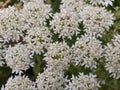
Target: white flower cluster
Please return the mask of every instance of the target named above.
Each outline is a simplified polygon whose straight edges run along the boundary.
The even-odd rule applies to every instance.
[[[68,54],[70,54],[70,50],[68,46],[65,42],[61,43],[56,42],[51,44],[50,44],[48,48],[47,49],[47,53],[45,53],[45,57],[44,59],[47,63],[47,68],[44,72],[40,74],[39,72],[39,74],[36,81],[38,89],[39,90],[62,90],[64,89],[63,86],[65,82],[64,74],[64,70],[67,69],[68,66],[71,58],[72,57]]]
[[[11,68],[13,73],[15,72],[18,73],[22,71],[23,70],[27,70],[31,65],[33,68],[34,61],[33,63],[31,59],[32,57],[30,50],[25,46],[27,45],[18,44],[13,47],[9,46],[7,50],[4,52],[6,53],[5,58],[6,64]]]
[[[106,64],[105,67],[107,71],[111,74],[111,76],[117,79],[119,79],[120,77],[120,35],[116,35],[112,42],[112,44],[109,44],[109,42],[105,48],[106,49],[105,54],[106,52],[105,56],[106,60]]]
[[[74,74],[69,82],[69,79],[68,82],[67,80],[68,84],[66,84],[66,86],[65,90],[98,90],[98,87],[100,87],[99,83],[96,77],[97,76],[92,74],[86,75],[85,75],[82,73],[80,73],[77,78],[76,76],[75,78]]]
[[[39,75],[37,77],[36,82],[38,90],[63,90],[63,86],[65,82],[64,73],[64,72],[59,70],[59,66],[55,68],[54,67],[50,67],[46,69],[43,73],[40,74],[39,72]]]
[[[14,7],[10,7],[3,9],[0,10],[0,37],[2,41],[2,43],[0,42],[1,44],[4,43],[6,45],[2,51],[1,47],[0,53],[3,51],[5,52],[5,57],[2,59],[5,59],[7,66],[9,66],[12,70],[12,72],[20,73],[23,69],[24,70],[26,71],[31,65],[33,68],[32,56],[35,52],[37,54],[41,54],[42,51],[43,53],[43,48],[46,48],[51,40],[51,35],[50,31],[46,26],[46,21],[49,17],[51,15],[50,11],[51,11],[50,5],[46,5],[43,0],[38,0],[40,1],[35,0],[24,4],[24,5],[22,9],[18,10]],[[1,61],[1,66],[4,62]],[[2,58],[1,56],[0,59]],[[22,44],[19,44],[20,43]]]
[[[65,37],[67,37],[71,39],[73,38],[71,36],[75,35],[73,34],[77,35],[79,30],[78,26],[79,28],[79,26],[78,22],[77,22],[79,18],[78,18],[76,14],[72,12],[68,12],[67,10],[63,10],[59,13],[54,14],[53,19],[50,23],[51,27],[51,30],[52,28],[55,34],[60,34],[59,37],[60,38],[61,36],[64,40]]]
[[[21,29],[22,25],[23,25],[19,16],[20,15],[18,10],[17,9],[13,7],[11,7],[1,10],[0,11],[0,36],[3,38],[4,42],[9,42],[10,40],[15,41],[17,41],[21,39],[19,38],[24,36],[23,35]]]
[[[84,7],[88,5],[82,0],[62,0],[61,2],[62,4],[60,6],[60,10],[62,10],[66,9],[67,11],[76,13],[76,14],[79,18],[79,12],[80,14],[82,10],[83,12]]]
[[[41,54],[43,51],[44,53],[43,48],[44,48],[48,46],[47,43],[48,45],[51,40],[51,35],[50,31],[46,26],[47,22],[46,24],[46,21],[49,17],[51,15],[50,10],[51,12],[51,9],[49,5],[45,5],[43,1],[44,0],[33,0],[35,1],[29,2],[28,3],[24,5],[23,9],[21,11],[22,14],[21,19],[23,20],[24,24],[23,28],[21,29],[26,32],[26,37],[25,35],[24,40],[27,44],[29,49],[31,49],[32,53]]]
[[[35,83],[30,80],[29,79],[28,77],[24,76],[16,76],[14,77],[10,77],[5,85],[5,86],[6,87],[2,86],[1,90],[37,90],[35,87]]]
[[[114,18],[112,13],[109,11],[108,11],[103,7],[97,7],[90,5],[85,4],[85,2],[81,0],[82,1],[76,0],[62,0],[62,4],[63,3],[60,8],[62,9],[60,10],[66,10],[66,11],[75,13],[76,17],[78,18],[76,18],[77,20],[75,21],[81,23],[82,21],[85,29],[86,27],[85,31],[88,33],[92,33],[91,32],[96,36],[101,36],[105,30],[109,30],[109,28],[113,23]],[[73,15],[74,17],[74,14]]]
[[[50,45],[47,49],[48,51],[45,55],[44,61],[45,60],[47,62],[47,66],[50,67],[55,67],[53,68],[58,67],[59,67],[59,70],[63,70],[67,68],[68,67],[68,63],[69,63],[71,58],[70,54],[70,50],[69,47],[65,42],[61,43],[55,42],[57,43],[54,43],[50,44]]]
[[[31,53],[41,54],[43,51],[44,53],[43,49],[48,47],[48,45],[51,41],[51,35],[50,31],[47,27],[43,26],[38,26],[40,27],[37,27],[29,29],[27,33],[26,34],[28,35],[24,37],[24,41],[27,43],[27,47],[33,52]]]
[[[42,26],[46,27],[43,25],[46,25],[46,19],[48,19],[51,14],[50,12],[51,10],[50,5],[48,5],[44,4],[44,1],[42,0],[34,0],[33,2],[29,2],[23,6],[23,8],[20,13],[22,14],[20,18],[23,20],[24,24],[23,30],[28,30],[32,28],[39,27],[40,30],[41,27]]]
[[[85,75],[82,71],[78,76],[74,76],[70,79],[67,78],[65,71],[69,69],[71,63],[75,63],[75,67],[83,65],[84,69],[89,68],[92,70],[96,69],[100,59],[104,57],[106,58],[106,62],[105,67],[108,72],[115,78],[119,79],[120,77],[120,39],[120,35],[115,36],[115,39],[113,39],[113,44],[109,44],[103,49],[102,41],[98,40],[98,36],[102,37],[102,33],[103,35],[106,29],[108,32],[110,27],[113,23],[114,18],[112,13],[106,10],[104,6],[108,6],[114,0],[96,0],[95,4],[93,0],[89,1],[94,5],[87,4],[84,0],[61,0],[60,8],[60,12],[53,13],[51,6],[49,4],[45,4],[43,0],[20,0],[24,2],[23,7],[18,10],[13,6],[6,8],[0,10],[0,67],[4,64],[8,66],[12,69],[12,74],[18,74],[18,76],[10,77],[5,85],[0,89],[5,90],[96,90],[100,87],[99,85],[99,81],[97,80],[97,76],[90,73],[89,75]],[[41,60],[45,61],[46,67],[43,71],[39,73],[35,81],[31,81],[28,77],[24,76],[25,72],[22,71],[27,71],[31,66],[33,70],[34,64],[40,64],[33,61],[35,60],[34,55],[43,56]],[[104,5],[98,8],[96,3]],[[83,26],[81,29],[81,24]],[[105,52],[105,55],[102,54]],[[72,43],[72,45],[68,44]]]
[[[72,46],[72,53],[73,63],[74,61],[76,65],[80,64],[81,65],[86,67],[84,68],[92,68],[90,69],[96,68],[97,63],[97,59],[98,60],[101,58],[103,50],[102,47],[101,42],[94,37],[90,35],[84,35],[86,36],[82,36],[81,38],[78,38],[75,44],[75,45]]]
[[[82,13],[80,13],[81,18],[83,22],[84,26],[86,29],[85,31],[88,33],[91,33],[91,31],[94,35],[101,36],[105,30],[109,30],[109,28],[113,23],[114,17],[113,19],[113,14],[112,13],[107,11],[105,8],[101,7],[95,7],[88,5],[90,6],[84,7],[84,9]]]

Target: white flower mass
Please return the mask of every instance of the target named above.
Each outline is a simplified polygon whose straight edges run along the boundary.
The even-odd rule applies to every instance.
[[[64,89],[63,86],[65,82],[64,75],[63,71],[59,71],[59,66],[56,68],[50,67],[47,69],[42,73],[41,74],[39,73],[37,77],[36,82],[38,90],[63,90]]]
[[[72,37],[75,33],[77,35],[79,30],[79,28],[78,30],[79,25],[77,21],[79,19],[76,14],[72,12],[68,12],[67,10],[64,10],[59,13],[57,13],[53,16],[53,20],[50,22],[51,28],[52,30],[53,28],[54,33],[57,34],[59,33],[60,35],[58,36],[64,38],[67,37],[71,39],[72,38],[71,35]]]
[[[43,51],[44,53],[43,48],[49,47],[48,46],[48,45],[51,41],[51,35],[50,31],[47,27],[43,26],[38,26],[40,27],[30,28],[26,34],[28,35],[24,37],[24,41],[26,42],[29,49],[31,49],[32,53],[41,54]]]
[[[81,64],[81,66],[85,66],[85,68],[92,68],[90,69],[96,68],[97,62],[96,60],[99,60],[101,57],[103,49],[102,51],[102,49],[101,42],[94,37],[90,35],[84,35],[86,36],[82,36],[81,38],[77,40],[75,44],[72,48],[73,62],[75,62],[76,65]]]
[[[118,34],[114,35],[112,42],[108,42],[105,46],[101,39],[106,30],[109,32],[111,27],[114,23],[114,15],[111,11],[106,9],[106,7],[112,4],[114,0],[88,0],[88,3],[86,2],[87,0],[61,0],[59,8],[59,11],[53,11],[53,7],[44,0],[20,0],[23,4],[22,8],[18,10],[18,9],[13,6],[10,6],[7,8],[0,9],[0,67],[5,65],[11,69],[11,78],[10,76],[0,90],[98,90],[101,85],[98,75],[96,73],[99,68],[99,64],[101,64],[104,58],[105,60],[103,67],[112,79],[120,79],[120,35]],[[38,65],[41,70],[40,72],[33,72],[36,68],[37,64],[41,63],[43,60],[45,63],[45,67],[42,68]],[[78,75],[75,75],[77,71],[78,66],[83,67],[85,70],[88,69],[92,70],[86,74],[84,70],[79,70]],[[27,70],[34,70],[31,72],[35,73],[34,79],[29,77]],[[71,78],[67,71],[68,70],[72,70],[71,67],[72,64],[74,64],[74,69],[70,72]],[[37,55],[43,58],[37,58],[37,60],[34,58],[38,56]],[[41,60],[41,62],[38,61]]]
[[[10,40],[15,41],[21,40],[20,39],[20,37],[23,37],[23,34],[21,28],[22,30],[22,24],[23,26],[22,19],[21,21],[19,14],[20,16],[19,12],[16,8],[12,7],[8,7],[7,9],[0,10],[0,35],[4,40],[4,42],[9,42]]]
[[[100,8],[102,7],[98,8],[100,7],[86,6],[88,7],[85,7],[83,11],[80,15],[81,15],[81,18],[86,29],[87,34],[88,33],[92,32],[94,34],[98,36],[102,36],[101,35],[105,30],[109,30],[109,28],[113,23],[114,17],[113,19],[113,14],[112,14],[105,9],[106,8]]]
[[[70,12],[70,11],[75,13],[75,11],[78,16],[79,18],[79,12],[80,14],[82,10],[83,12],[84,7],[88,5],[82,0],[63,0],[61,1],[62,5],[61,3],[60,8],[61,10],[65,9]]]
[[[21,15],[22,13],[21,18],[23,20],[24,24],[23,30],[28,30],[35,27],[39,27],[42,28],[40,26],[46,25],[46,19],[48,19],[51,14],[50,12],[51,10],[50,5],[48,5],[44,4],[44,1],[42,0],[33,0],[35,1],[28,2],[28,3],[24,5],[23,9],[21,11]]]
[[[67,86],[66,87],[65,90],[98,90],[98,87],[100,87],[99,84],[98,79],[97,81],[96,75],[94,75],[90,73],[89,75],[85,75],[82,73],[81,73],[77,76],[79,77],[72,76],[71,80],[70,81],[68,80],[65,81],[69,83],[65,85]]]
[[[112,41],[114,43],[110,44],[108,43],[105,49],[106,49],[105,54],[106,52],[105,56],[106,60],[106,65],[105,66],[106,70],[110,73],[111,76],[117,79],[119,79],[120,77],[120,35],[116,35]]]
[[[24,76],[16,76],[14,77],[10,77],[5,85],[5,88],[4,86],[0,89],[3,90],[37,90],[35,87],[34,81],[33,83],[28,77]]]
[[[26,46],[27,45],[17,44],[19,45],[15,45],[14,47],[9,46],[9,48],[5,51],[6,55],[5,54],[5,59],[7,66],[9,66],[12,70],[12,72],[14,72],[18,73],[22,71],[22,70],[26,70],[31,66],[33,66],[34,62],[33,63],[31,59],[32,57],[30,51]]]

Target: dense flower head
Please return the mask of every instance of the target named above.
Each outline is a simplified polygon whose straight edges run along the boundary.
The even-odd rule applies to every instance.
[[[62,5],[61,3],[60,8],[61,10],[66,9],[67,11],[76,13],[78,15],[80,15],[78,14],[82,12],[80,11],[84,11],[83,10],[86,5],[86,3],[82,0],[63,0],[61,1]]]
[[[24,37],[23,36],[21,29],[23,24],[21,21],[21,20],[19,16],[19,12],[16,8],[12,7],[9,7],[5,9],[0,9],[0,35],[4,40],[4,42],[9,42],[10,40],[15,41],[21,40],[20,39],[20,37]]]
[[[84,8],[84,9],[82,13],[80,13],[81,18],[83,22],[84,26],[86,29],[84,30],[88,33],[92,33],[91,32],[96,35],[98,36],[102,36],[100,35],[103,34],[105,30],[109,30],[110,27],[113,23],[114,18],[112,13],[107,11],[105,8],[101,7],[94,7],[89,5],[85,7]]]
[[[51,34],[49,28],[47,28],[46,24],[47,24],[46,20],[48,19],[51,14],[51,9],[50,5],[45,4],[43,0],[32,0],[24,4],[23,9],[20,10],[20,17],[22,21],[25,24],[23,25],[22,26],[21,32],[22,31],[24,32],[24,36],[23,40],[24,40],[28,47],[32,52],[32,53],[41,54],[43,51],[44,53],[43,48],[47,46],[47,44],[51,41],[50,36],[51,38]]]
[[[29,49],[31,49],[32,53],[40,54],[45,51],[43,49],[47,47],[48,47],[49,43],[53,40],[51,40],[51,35],[50,31],[47,27],[43,26],[38,26],[40,27],[31,28],[28,30],[26,34],[27,34],[24,38],[24,40],[26,43]]]
[[[68,12],[68,11],[64,9],[65,10],[63,10],[59,13],[54,14],[53,19],[50,23],[51,27],[51,28],[54,32],[55,34],[59,34],[59,39],[61,36],[64,40],[65,37],[67,37],[71,39],[74,34],[77,35],[78,33],[78,31],[80,31],[78,27],[79,27],[78,20],[79,19],[77,15],[76,14],[72,12]]]
[[[37,1],[29,2],[28,3],[24,5],[23,9],[21,10],[22,16],[21,14],[21,18],[24,22],[24,25],[23,30],[29,30],[30,28],[37,27],[41,26],[46,25],[46,19],[48,19],[51,14],[50,11],[51,13],[51,9],[50,5],[45,4],[43,1],[44,0],[37,0],[39,1],[35,0]]]
[[[48,68],[50,66],[54,67],[58,67],[59,65],[59,69],[62,70],[66,69],[68,66],[69,61],[70,63],[71,58],[69,46],[64,42],[62,43],[54,42],[56,43],[51,43],[47,49],[47,53],[45,53],[45,58],[43,59],[47,62]]]
[[[87,34],[85,35],[80,38],[78,38],[75,44],[75,45],[72,46],[72,53],[73,57],[72,55],[73,59],[73,63],[74,61],[77,66],[79,64],[86,67],[87,68],[92,68],[90,69],[96,68],[97,63],[96,60],[100,59],[102,54],[103,49],[102,48],[101,42],[94,37],[91,36]]]
[[[90,0],[90,2],[92,5],[96,5],[96,7],[99,3],[99,5],[102,4],[103,6],[114,5],[111,3],[115,0]]]
[[[103,7],[97,7],[90,5],[86,4],[85,2],[81,0],[82,1],[76,0],[62,0],[62,3],[60,7],[62,12],[62,10],[65,10],[69,12],[73,12],[77,15],[75,16],[78,16],[78,20],[76,20],[80,23],[83,22],[85,30],[88,30],[85,32],[89,33],[91,32],[98,36],[101,36],[105,30],[109,30],[109,28],[113,23],[114,18],[112,13],[108,11]]]
[[[68,84],[66,84],[65,90],[98,90],[99,86],[100,88],[99,84],[98,79],[97,81],[96,75],[91,74],[87,75],[85,75],[82,73],[81,73],[76,77],[73,75],[70,81],[68,79]],[[66,79],[66,81],[67,81],[67,80]]]
[[[37,90],[35,87],[34,81],[33,83],[27,76],[16,76],[14,77],[10,77],[5,85],[5,88],[4,86],[0,89],[3,90]]]
[[[46,52],[45,56],[54,58],[57,56],[55,55],[60,56],[60,58],[64,57],[68,55],[69,53],[69,47],[66,42],[57,42],[53,43],[50,43],[48,48],[47,49],[47,54]],[[56,59],[57,59],[57,58],[56,58]],[[58,58],[58,59],[59,59],[59,58]]]
[[[106,47],[105,48],[105,54],[106,52],[105,56],[106,60],[106,65],[105,66],[106,70],[110,73],[111,76],[117,79],[119,79],[120,77],[120,35],[116,35],[112,41],[112,44],[108,43]]]
[[[43,73],[39,73],[37,77],[36,82],[38,90],[63,90],[63,86],[65,82],[63,70],[62,72],[58,70],[60,69],[58,68],[56,68],[50,67],[46,69]]]
[[[46,61],[47,65],[47,69],[42,73],[38,75],[37,79],[36,83],[37,81],[37,85],[39,90],[43,90],[43,89],[47,90],[51,89],[49,90],[63,90],[63,86],[65,82],[64,75],[64,70],[68,68],[71,57],[70,52],[69,46],[64,42],[54,42],[56,43],[51,43],[47,49],[47,53],[45,53],[45,57],[44,60]],[[42,86],[42,89],[41,88]]]
[[[7,50],[5,50],[5,55],[6,53],[5,58],[5,59],[7,66],[9,66],[11,68],[13,73],[16,72],[17,73],[21,73],[23,69],[24,70],[28,70],[27,69],[31,67],[29,66],[33,66],[33,63],[31,59],[32,57],[30,50],[26,47],[27,46],[22,44],[18,44],[14,46],[12,47],[13,46],[9,46]]]

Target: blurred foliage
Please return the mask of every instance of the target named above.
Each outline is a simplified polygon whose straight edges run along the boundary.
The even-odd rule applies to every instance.
[[[0,8],[5,8],[9,6],[9,5],[13,6],[14,4],[16,7],[16,4],[20,3],[19,0],[0,0]]]
[[[52,10],[53,8],[53,13],[58,12],[60,11],[59,7],[61,0],[46,0],[47,5],[48,4],[51,4]]]
[[[98,90],[120,90],[120,79],[116,80],[117,79],[110,78],[108,72],[106,72],[104,66],[105,62],[104,58],[100,60],[98,61],[100,61],[98,66],[96,70],[91,70],[87,68],[85,69],[79,65],[75,66],[74,63],[70,63],[69,69],[65,70],[65,76],[70,76],[67,78],[71,78],[73,74],[74,75],[76,76],[80,73],[78,72],[84,72],[86,74],[91,73],[89,72],[96,73],[97,73],[97,76],[99,80],[105,80],[107,83],[101,86],[102,87]],[[110,30],[105,32],[102,37],[103,38],[99,38],[97,39],[101,40],[103,45],[106,45],[109,41],[111,44],[111,41],[114,35],[118,33],[120,34],[120,0],[116,0],[113,2],[113,6],[108,6],[107,9],[112,11],[114,13],[114,17],[116,18],[114,22],[114,24],[115,25],[111,26]],[[39,72],[43,73],[45,66],[46,68],[46,64],[44,60],[43,62],[44,54],[40,55],[34,55],[35,66],[32,68],[29,69],[24,73],[29,76],[31,80],[35,80],[36,77]],[[0,67],[0,87],[3,83],[4,84],[11,74],[11,69],[6,66],[2,67]],[[53,13],[60,12],[59,6],[61,1],[62,0],[46,0],[45,3],[47,4],[51,4],[52,10],[54,11],[52,11]],[[4,3],[9,2],[4,6],[6,7],[10,5],[14,5],[21,2],[18,1],[20,0],[0,0],[0,7],[1,9],[1,4],[6,4]],[[69,40],[67,37],[65,40],[68,44],[70,46],[71,46],[75,43],[76,39],[76,36],[73,36],[73,40]],[[56,41],[62,42],[62,38],[58,38],[58,35],[54,35],[53,38],[54,43]],[[80,28],[82,30],[84,29],[82,24],[81,23]],[[82,34],[81,35],[85,34],[84,33],[84,31],[81,31]],[[90,0],[86,0],[87,2]]]
[[[3,85],[1,84],[5,84],[8,78],[9,76],[10,78],[11,73],[11,69],[5,65],[2,67],[0,67],[0,87]]]

